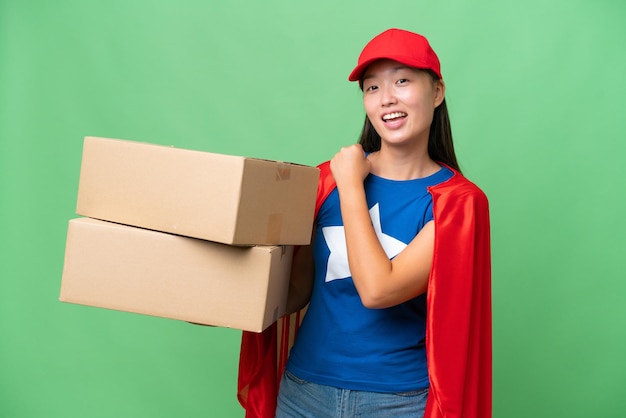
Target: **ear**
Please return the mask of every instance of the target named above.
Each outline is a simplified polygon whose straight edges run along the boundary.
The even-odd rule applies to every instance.
[[[443,81],[444,80],[437,80],[435,83],[434,87],[435,97],[434,96],[435,103],[434,101],[435,108],[439,106],[442,103],[445,96],[445,85]]]

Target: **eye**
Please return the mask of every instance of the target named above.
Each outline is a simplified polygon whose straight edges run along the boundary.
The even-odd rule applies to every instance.
[[[366,86],[365,90],[366,92],[370,92],[374,91],[378,89],[378,86],[374,85],[368,85],[370,86]]]
[[[405,78],[402,78],[397,81],[397,84],[405,84],[409,82],[409,80]]]

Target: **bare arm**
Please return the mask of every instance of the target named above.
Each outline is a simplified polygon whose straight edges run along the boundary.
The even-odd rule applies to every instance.
[[[363,181],[369,171],[369,163],[365,158],[361,147],[357,145],[342,149],[331,162],[331,168],[339,191],[342,216],[345,230],[349,265],[356,288],[364,305],[370,308],[383,308],[393,306],[406,301],[426,291],[432,261],[434,242],[434,222],[429,222],[402,252],[392,260],[388,258],[377,237],[371,221],[366,201]]]
[[[312,292],[314,277],[313,244],[315,237],[315,229],[314,227],[312,241],[310,245],[299,247],[293,258],[291,272],[287,305],[287,314],[291,314],[305,307],[308,303]]]

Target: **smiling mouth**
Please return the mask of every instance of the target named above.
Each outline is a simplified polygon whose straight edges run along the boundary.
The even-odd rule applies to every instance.
[[[389,113],[382,116],[383,123],[384,122],[388,122],[396,120],[403,118],[407,116],[407,114],[403,112],[392,112],[394,113]]]

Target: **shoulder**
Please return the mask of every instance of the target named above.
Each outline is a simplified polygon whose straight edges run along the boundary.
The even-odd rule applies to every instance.
[[[330,169],[330,161],[326,161],[316,166],[320,171],[320,175],[318,185],[316,201],[315,212],[316,217],[326,199],[332,192],[336,187],[336,185]]]
[[[434,203],[438,202],[446,204],[463,205],[473,201],[475,206],[481,206],[488,207],[488,199],[483,190],[460,173],[452,169],[453,175],[448,180],[428,188],[433,198]]]
[[[457,171],[452,170],[453,174],[449,179],[436,185],[430,187],[431,191],[443,194],[451,194],[458,197],[465,196],[474,196],[486,199],[486,194],[474,183]]]
[[[320,171],[322,173],[326,174],[330,174],[330,160],[326,161],[325,161],[317,165],[317,167]]]
[[[319,180],[320,184],[334,184],[334,180],[330,167],[330,161],[326,161],[316,166],[316,168],[320,171],[320,175]]]

